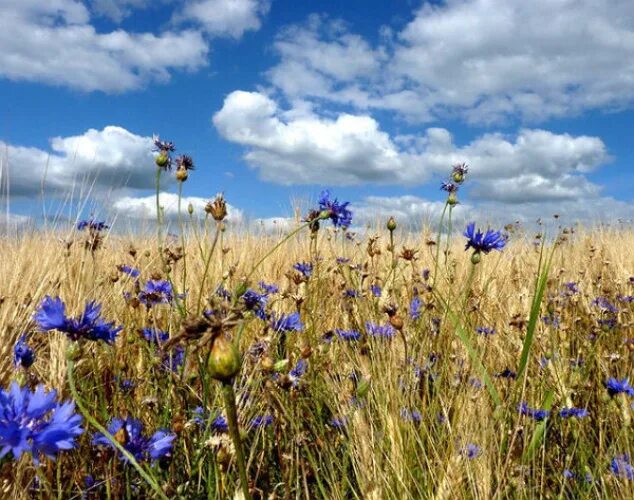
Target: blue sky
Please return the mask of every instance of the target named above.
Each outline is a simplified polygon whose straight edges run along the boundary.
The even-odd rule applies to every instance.
[[[0,36],[0,184],[3,204],[9,197],[12,213],[37,219],[41,211],[38,198],[44,172],[48,203],[66,199],[73,186],[92,185],[90,207],[110,217],[150,219],[153,176],[150,140],[153,132],[175,142],[179,152],[192,155],[197,166],[183,191],[196,207],[223,190],[238,220],[290,216],[292,200],[314,198],[323,186],[353,203],[361,219],[393,215],[414,225],[439,211],[444,196],[437,188],[455,162],[467,162],[472,170],[460,197],[463,214],[503,222],[561,213],[568,222],[633,219],[634,155],[630,137],[634,114],[634,3],[624,0],[550,0],[494,2],[490,0],[301,2],[281,0],[0,0],[0,14],[8,27]],[[165,182],[165,193],[177,192],[175,182]]]

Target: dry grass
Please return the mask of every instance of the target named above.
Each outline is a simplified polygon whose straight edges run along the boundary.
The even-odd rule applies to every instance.
[[[632,377],[632,303],[618,298],[634,295],[634,232],[621,228],[569,233],[555,245],[545,245],[543,255],[554,254],[540,315],[555,317],[560,326],[538,321],[525,378],[517,380],[493,376],[507,369],[517,372],[540,263],[540,247],[516,229],[504,251],[484,255],[467,290],[472,265],[460,235],[454,236],[446,259],[441,251],[437,283],[422,278],[423,269],[434,269],[435,246],[428,245],[430,231],[406,235],[396,230],[396,254],[404,247],[417,250],[415,261],[398,258],[393,272],[387,231],[380,231],[379,255],[369,257],[366,238],[348,239],[323,227],[314,240],[307,231],[290,240],[255,272],[249,286],[256,287],[259,280],[280,285],[281,292],[269,300],[270,310],[289,313],[299,309],[305,331],[288,335],[284,347],[261,319],[248,316],[240,346],[246,354],[255,342],[266,342],[265,354],[245,356],[242,372],[236,383],[253,491],[269,498],[433,498],[634,497],[632,483],[609,472],[610,461],[617,455],[632,452],[629,399],[608,396],[603,384],[609,377]],[[125,326],[114,347],[85,344],[76,371],[81,395],[99,422],[125,414],[139,418],[151,429],[168,426],[178,433],[172,460],[153,471],[170,498],[226,498],[237,489],[237,476],[229,444],[210,445],[211,431],[191,422],[193,408],[203,404],[213,416],[222,412],[217,384],[204,376],[204,348],[196,353],[189,349],[184,374],[166,372],[137,330],[153,324],[174,334],[180,331],[183,317],[174,306],[138,307],[124,299],[124,292],[134,292],[133,280],[116,269],[125,263],[141,270],[141,284],[153,275],[166,277],[156,239],[109,235],[95,253],[84,249],[82,233],[74,233],[69,247],[55,234],[33,233],[16,240],[0,240],[0,292],[1,372],[4,386],[18,375],[27,384],[43,383],[68,397],[65,350],[69,341],[60,333],[38,333],[31,318],[44,295],[61,296],[69,313],[80,313],[86,300],[95,299],[102,304],[105,317]],[[94,489],[95,498],[151,495],[146,483],[107,452],[93,449],[88,431],[79,449],[64,453],[56,463],[44,461],[41,473],[51,485],[40,494],[79,495],[86,474],[111,484]],[[233,233],[228,229],[212,258],[202,300],[210,308],[222,306],[214,290],[223,280],[227,289],[234,291],[254,263],[274,245],[277,238]],[[214,229],[188,233],[183,258],[172,264],[170,275],[177,290],[186,292],[185,308],[194,315]],[[395,326],[403,320],[403,334],[387,340],[364,338],[361,342],[323,341],[324,334],[338,328],[365,331],[365,322],[387,323],[386,305],[397,307]],[[554,411],[569,405],[589,409],[589,418],[564,420],[554,412],[546,422],[544,438],[529,446],[541,424],[516,412],[520,400],[537,409],[552,390]],[[13,499],[34,488],[35,473],[29,456],[16,463],[4,458],[3,477]],[[454,313],[504,401],[496,408],[449,315]],[[17,373],[12,364],[12,346],[21,333],[30,333],[30,344],[37,349],[37,360],[27,373]],[[602,329],[599,323],[607,315],[591,302],[603,296],[619,308],[614,329]],[[288,371],[304,356],[309,368],[296,387],[288,383]],[[292,264],[312,260],[316,266],[310,279],[300,282]],[[289,366],[274,377],[263,365],[266,358],[289,359]],[[275,423],[258,431],[247,428],[252,416],[272,415]],[[420,319],[409,318],[410,302],[417,293],[424,304]],[[112,381],[116,376],[135,381],[132,393],[122,393]],[[470,460],[462,451],[470,442],[480,447],[478,456]],[[496,329],[494,336],[477,335],[478,325]],[[384,291],[379,299],[370,294],[370,284],[379,284]],[[567,281],[577,283],[579,293],[565,295]],[[403,410],[418,412],[420,422],[403,417]],[[349,288],[361,292],[358,298],[343,298]],[[346,420],[342,430],[332,425],[332,417]],[[564,480],[564,468],[573,471],[578,477]],[[349,263],[337,263],[336,257],[350,258]],[[175,253],[180,241],[168,245]]]

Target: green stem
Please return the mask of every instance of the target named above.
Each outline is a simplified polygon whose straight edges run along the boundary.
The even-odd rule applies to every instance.
[[[444,218],[447,208],[450,203],[446,202],[443,209],[439,223],[438,233],[436,241],[436,252],[434,269],[433,280],[433,286],[437,289],[437,284],[436,280],[438,267],[440,250],[440,246],[441,242],[440,242],[442,231],[442,226]]]
[[[184,292],[186,289],[187,267],[186,250],[186,246],[184,229],[184,225],[182,215],[182,196],[183,182],[179,180],[178,185],[178,216],[179,228],[181,236],[181,243],[183,254],[183,264],[182,289]],[[185,294],[183,301],[183,307],[186,311],[187,307],[187,295]]]
[[[212,244],[211,248],[207,257],[199,291],[196,313],[198,315],[200,312],[204,288],[210,265],[211,259],[218,241],[219,236],[220,232],[220,223],[216,223],[216,230]]]
[[[250,494],[247,474],[246,463],[239,430],[235,397],[235,393],[233,387],[232,382],[222,382],[222,390],[230,435],[234,445],[236,453],[236,459],[243,495],[245,500],[251,500],[252,498]]]
[[[114,447],[118,450],[139,473],[161,499],[168,500],[167,498],[153,477],[144,469],[140,465],[136,460],[133,455],[128,452],[102,425],[98,423],[86,409],[83,404],[77,391],[73,377],[74,361],[70,360],[68,362],[67,376],[70,390],[78,409],[89,423],[109,440]]]

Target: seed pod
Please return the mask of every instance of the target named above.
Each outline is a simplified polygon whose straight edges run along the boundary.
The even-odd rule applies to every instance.
[[[208,363],[208,369],[211,376],[215,379],[224,382],[230,382],[238,373],[240,369],[242,360],[237,348],[230,340],[223,335],[220,335],[214,339]]]

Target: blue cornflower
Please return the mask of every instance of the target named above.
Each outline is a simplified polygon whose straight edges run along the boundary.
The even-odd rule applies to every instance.
[[[15,344],[13,349],[14,357],[14,363],[16,367],[28,368],[34,363],[35,359],[35,353],[33,349],[26,343],[26,335],[22,335]]]
[[[344,297],[347,298],[358,298],[360,294],[357,290],[350,289],[346,289],[344,292]]]
[[[39,455],[43,454],[50,458],[54,458],[61,451],[76,447],[75,438],[83,433],[81,426],[82,417],[74,412],[75,404],[69,401],[62,403],[56,402],[57,394],[55,390],[47,392],[43,385],[39,385],[33,393],[26,387],[22,388],[14,381],[8,390],[0,390],[0,458],[4,457],[7,453],[12,452],[14,459],[19,459],[23,453],[31,453],[34,462],[38,463]]]
[[[476,329],[476,333],[486,336],[493,335],[496,333],[496,330],[492,328],[486,327],[477,327]]]
[[[422,302],[418,296],[415,296],[412,300],[410,304],[409,313],[409,315],[411,319],[415,320],[420,319]]]
[[[128,275],[132,277],[132,278],[136,278],[140,275],[140,271],[137,269],[127,265],[121,265],[117,267],[119,271]]]
[[[346,427],[347,423],[347,419],[344,415],[343,417],[332,417],[329,422],[329,424],[335,428],[335,429],[342,430]]]
[[[500,231],[494,231],[490,229],[487,229],[486,233],[482,233],[480,230],[476,231],[475,226],[475,221],[467,225],[464,235],[468,240],[465,249],[473,248],[476,253],[488,253],[492,250],[502,250],[506,243],[506,239]]]
[[[110,228],[104,221],[96,221],[93,219],[89,219],[87,220],[82,220],[77,223],[77,229],[81,231],[87,228],[92,231],[98,232]]]
[[[605,312],[616,313],[619,311],[617,307],[610,303],[607,298],[600,296],[593,300],[590,304],[598,307]]]
[[[334,201],[330,199],[330,193],[327,189],[321,192],[318,202],[320,211],[325,214],[323,218],[329,218],[335,227],[350,227],[352,220],[352,213],[348,208],[349,202],[340,203],[335,197]]]
[[[309,278],[312,274],[313,268],[313,264],[311,263],[303,262],[299,262],[293,265],[293,269],[294,269],[303,275],[304,277]]]
[[[400,411],[400,415],[402,419],[406,422],[411,422],[415,424],[419,424],[422,419],[421,413],[416,410],[411,410],[407,408],[403,407]]]
[[[477,458],[480,454],[481,448],[477,445],[472,443],[468,443],[462,450],[462,455],[469,459],[473,459]]]
[[[368,321],[365,325],[366,329],[368,335],[375,337],[382,338],[391,338],[396,334],[396,330],[389,324],[381,325],[372,323]]]
[[[456,183],[448,182],[443,182],[441,183],[441,187],[440,189],[449,193],[453,193],[457,192],[459,188],[457,184]]]
[[[566,294],[571,295],[578,294],[580,291],[576,282],[568,282],[563,284],[565,291]]]
[[[624,454],[615,457],[611,460],[609,468],[612,473],[617,477],[629,480],[634,480],[634,468],[630,462],[630,457],[628,454]]]
[[[148,307],[159,304],[165,304],[170,303],[173,299],[173,289],[171,283],[165,280],[148,280],[138,295],[139,300]]]
[[[335,329],[335,332],[338,338],[342,340],[349,341],[358,341],[361,337],[361,333],[355,330],[351,330]]]
[[[430,275],[430,269],[427,269],[427,268],[422,271],[421,275],[423,279],[423,280],[427,281],[429,279]]]
[[[380,297],[382,292],[381,287],[377,285],[371,285],[370,288],[371,293],[376,297]]]
[[[124,420],[120,418],[113,418],[107,428],[108,432],[138,461],[153,461],[169,455],[172,449],[172,443],[175,438],[175,435],[164,430],[159,430],[149,437],[146,437],[143,433],[143,424],[137,419],[128,417]],[[92,444],[97,445],[108,446],[114,448],[112,443],[103,433],[98,432],[94,434]],[[123,455],[119,453],[119,458],[127,463],[127,458]]]
[[[301,321],[300,314],[296,312],[288,315],[282,313],[278,318],[274,313],[271,315],[270,324],[271,329],[275,331],[285,332],[298,331],[302,331],[304,327]]]
[[[572,479],[576,478],[576,474],[568,469],[564,469],[563,474],[564,478],[567,479]]]
[[[568,408],[562,408],[559,412],[560,418],[586,418],[589,414],[588,410],[583,408],[577,408],[572,407]]]
[[[613,396],[620,393],[625,393],[630,396],[634,396],[634,389],[629,383],[627,378],[623,378],[621,381],[615,378],[610,378],[604,384],[610,396]]]
[[[268,284],[261,280],[258,284],[260,288],[263,292],[268,295],[273,294],[279,292],[279,288],[277,285],[273,284]]]
[[[341,257],[337,257],[336,260],[337,264],[345,264],[350,262],[350,258]]]
[[[250,427],[253,428],[267,427],[271,425],[273,422],[273,416],[271,415],[264,415],[262,416],[258,416],[253,418],[250,423]]]
[[[522,415],[528,416],[532,418],[537,421],[541,421],[545,419],[550,415],[550,411],[542,409],[535,409],[529,408],[526,402],[523,402],[518,405],[518,412]]]
[[[210,428],[212,432],[219,434],[228,432],[228,424],[226,419],[223,415],[219,415],[210,423]]]
[[[169,338],[169,333],[159,329],[155,328],[142,328],[141,332],[144,338],[149,342],[153,344],[159,345],[165,343]]]
[[[247,289],[245,293],[241,297],[245,305],[246,310],[254,312],[258,317],[262,319],[266,319],[266,315],[265,310],[267,304],[267,300],[268,296],[265,294],[260,294],[251,289]]]
[[[184,363],[185,359],[185,349],[181,346],[176,346],[170,351],[164,353],[162,359],[161,366],[165,369],[173,372],[177,372]]]
[[[68,318],[65,313],[65,305],[59,297],[53,298],[47,295],[34,315],[34,319],[38,324],[41,331],[48,331],[56,329],[64,333],[72,340],[84,339],[97,341],[101,340],[107,343],[113,343],[122,327],[115,327],[113,322],[106,323],[101,317],[101,306],[94,301],[87,302],[83,314],[78,318]]]

